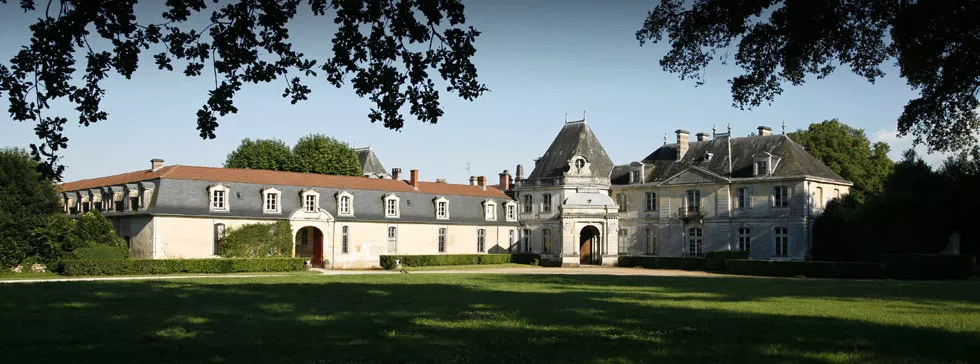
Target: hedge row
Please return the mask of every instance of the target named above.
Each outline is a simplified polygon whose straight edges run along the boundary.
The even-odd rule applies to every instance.
[[[306,269],[304,258],[222,258],[220,259],[180,259],[158,260],[141,259],[119,260],[66,260],[61,262],[59,266],[59,273],[72,276],[121,275],[167,274],[180,273],[226,273],[249,272],[272,272],[301,271]]]
[[[385,269],[395,269],[398,260],[402,266],[414,267],[431,266],[470,265],[504,264],[509,263],[530,264],[536,260],[540,260],[540,256],[536,254],[455,254],[451,255],[380,255],[380,264]]]
[[[654,269],[668,269],[691,270],[706,270],[706,260],[702,258],[666,257],[630,256],[620,256],[618,259],[618,265],[621,267],[638,267]]]
[[[975,257],[971,255],[949,255],[927,254],[882,254],[880,259],[882,272],[887,277],[901,279],[963,279],[972,276],[975,264]]]
[[[796,261],[782,261],[734,259],[725,261],[724,272],[732,274],[763,276],[800,276],[820,278],[881,278],[880,264],[874,263],[842,262]]]
[[[724,271],[726,267],[725,264],[726,260],[737,259],[748,259],[749,255],[749,252],[743,251],[713,251],[705,254],[705,269],[709,271]]]

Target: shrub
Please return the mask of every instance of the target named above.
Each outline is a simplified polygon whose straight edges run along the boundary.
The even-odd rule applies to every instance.
[[[168,274],[179,273],[226,273],[249,272],[280,272],[305,270],[305,258],[255,258],[249,259],[227,258],[219,258],[217,259],[191,259],[145,260],[140,259],[124,260],[66,260],[61,262],[59,266],[59,273],[72,276]]]
[[[975,257],[971,255],[949,255],[927,254],[882,254],[880,259],[882,272],[887,278],[908,279],[962,279],[970,277],[973,273],[975,262]]]
[[[622,267],[638,267],[656,269],[669,269],[692,270],[706,270],[705,259],[701,258],[675,257],[655,257],[633,256],[620,256],[618,260],[618,265]]]
[[[785,277],[790,276],[801,276],[817,278],[876,278],[880,277],[879,265],[875,263],[842,262],[792,261],[750,260],[742,260],[732,259],[725,262],[725,272],[730,274]]]
[[[250,224],[229,230],[221,241],[219,248],[219,256],[233,258],[256,258],[279,257],[288,257],[292,255],[293,241],[291,227],[288,221],[282,220],[271,224]]]
[[[530,264],[531,261],[540,257],[536,254],[454,254],[450,255],[380,255],[380,264],[385,269],[394,269],[396,266],[396,260],[400,262],[402,266],[414,267],[431,266],[474,265],[504,264],[509,263]]]
[[[511,263],[523,264],[538,265],[534,262],[540,262],[541,258],[540,254],[528,253],[516,253],[511,255]]]
[[[723,271],[725,268],[725,261],[731,259],[748,259],[749,252],[741,251],[713,251],[705,254],[705,269],[711,271]]]
[[[89,247],[78,249],[73,252],[73,259],[82,260],[116,260],[129,258],[129,250],[122,246],[94,245]]]

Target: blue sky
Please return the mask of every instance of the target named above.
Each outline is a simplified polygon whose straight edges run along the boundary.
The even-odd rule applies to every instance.
[[[409,120],[400,132],[367,121],[370,103],[355,96],[349,87],[335,89],[323,80],[310,80],[314,91],[309,100],[293,106],[281,97],[282,83],[253,86],[239,93],[235,100],[240,112],[221,118],[216,140],[201,140],[196,129],[195,112],[206,100],[212,77],[187,78],[178,73],[159,71],[148,61],[130,81],[117,75],[104,84],[108,92],[102,104],[110,119],[88,127],[68,124],[69,149],[63,151],[66,182],[148,168],[150,158],[164,158],[167,164],[219,166],[243,138],[277,138],[291,144],[304,134],[323,133],[359,147],[371,145],[386,168],[419,169],[423,181],[443,177],[454,183],[467,183],[467,163],[473,175],[487,175],[493,182],[500,171],[524,164],[528,174],[535,158],[541,156],[564,122],[565,114],[577,121],[586,110],[590,125],[615,163],[622,164],[641,159],[663,143],[663,136],[681,128],[696,132],[710,132],[714,123],[722,130],[731,122],[736,136],[750,134],[758,125],[770,125],[776,133],[784,120],[790,131],[806,127],[809,123],[834,118],[866,131],[870,138],[892,144],[892,158],[896,160],[911,141],[895,138],[896,121],[905,103],[916,95],[900,77],[891,60],[885,67],[886,76],[873,86],[843,67],[825,80],[810,79],[802,88],[785,85],[786,91],[771,105],[744,111],[733,108],[727,80],[740,71],[732,65],[713,64],[707,71],[703,87],[663,71],[657,63],[667,50],[663,44],[640,46],[634,36],[653,2],[610,1],[599,7],[584,1],[555,3],[549,2],[504,0],[491,2],[467,2],[468,23],[481,30],[475,60],[481,80],[492,90],[472,103],[442,92],[445,115],[436,126]],[[30,20],[9,4],[0,6],[0,61],[5,63],[28,38]],[[309,55],[329,57],[330,20],[305,17],[293,26],[295,46]],[[32,124],[13,122],[4,112],[0,146],[26,147],[35,140]],[[61,115],[73,117],[68,108],[58,108]],[[930,163],[943,159],[938,155],[928,155]],[[4,97],[0,107],[8,108]]]

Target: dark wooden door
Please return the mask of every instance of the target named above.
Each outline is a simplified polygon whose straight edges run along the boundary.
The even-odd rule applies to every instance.
[[[592,260],[591,256],[592,254],[592,242],[594,238],[587,238],[583,237],[581,240],[580,253],[580,264],[591,264]]]
[[[311,266],[318,268],[324,268],[323,245],[323,235],[318,229],[314,229],[314,234],[313,243],[314,241],[313,252],[311,262]]]

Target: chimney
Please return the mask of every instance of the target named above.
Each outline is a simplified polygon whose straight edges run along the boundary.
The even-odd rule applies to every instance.
[[[703,142],[708,141],[708,133],[707,133],[700,132],[696,134],[696,140],[699,142]]]
[[[485,190],[486,188],[486,177],[484,176],[478,176],[477,179],[478,186]]]
[[[470,176],[470,180],[469,178],[470,183],[468,183],[472,186],[477,186],[477,177],[475,176]]]
[[[767,136],[771,135],[771,128],[767,126],[760,126],[756,129],[758,129],[758,135],[761,136]]]
[[[411,170],[410,171],[410,184],[411,184],[413,188],[418,189],[419,187],[419,170],[417,169],[413,169]]]
[[[689,148],[688,139],[689,132],[685,130],[679,129],[675,131],[677,138],[678,149],[677,153],[676,160],[679,161],[683,158]]]
[[[393,180],[399,180],[401,176],[401,168],[392,168],[391,175]]]
[[[516,181],[520,181],[524,179],[524,170],[522,164],[518,164],[516,167]]]
[[[151,171],[153,172],[157,171],[162,168],[164,164],[164,160],[159,158],[153,158],[155,159],[151,159]]]
[[[501,190],[506,191],[510,190],[511,177],[508,171],[504,170],[503,172],[499,174],[499,185]]]

